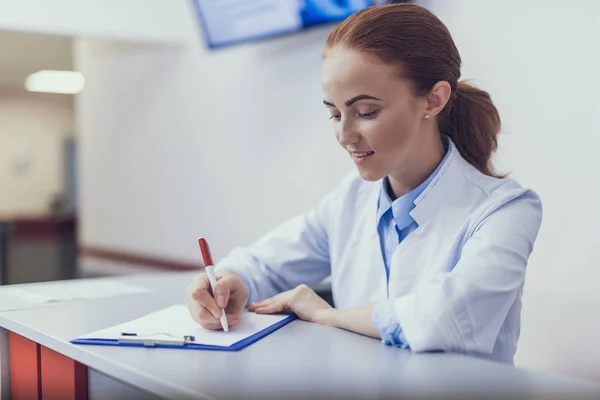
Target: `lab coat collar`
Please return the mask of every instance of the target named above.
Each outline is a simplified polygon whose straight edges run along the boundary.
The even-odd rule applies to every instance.
[[[463,165],[467,165],[468,168],[474,168],[467,161],[463,159],[452,140],[447,136],[449,148],[447,158],[435,176],[429,184],[418,197],[414,200],[415,208],[409,213],[416,223],[420,226],[432,218],[445,206],[452,203],[453,199],[460,195],[460,188],[464,179]],[[380,191],[383,183],[383,179],[379,179],[374,185],[370,195],[370,202],[373,206],[372,221],[372,227],[373,235],[377,236],[377,225],[378,219],[377,214]]]
[[[420,227],[427,221],[431,219],[443,208],[447,205],[458,204],[452,201],[460,194],[460,188],[462,185],[462,180],[465,179],[462,168],[462,164],[467,162],[461,156],[452,140],[448,137],[449,153],[448,158],[440,170],[424,191],[415,199],[415,208],[409,213]]]

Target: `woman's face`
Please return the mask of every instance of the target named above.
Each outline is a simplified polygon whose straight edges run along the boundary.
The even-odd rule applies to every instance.
[[[385,64],[372,55],[340,47],[327,50],[322,70],[322,84],[324,95],[324,103],[329,109],[335,134],[339,143],[350,155],[364,180],[375,181],[392,174],[405,174],[419,153],[420,132],[426,111],[427,105],[426,99],[415,95],[409,82],[399,76],[399,67]]]

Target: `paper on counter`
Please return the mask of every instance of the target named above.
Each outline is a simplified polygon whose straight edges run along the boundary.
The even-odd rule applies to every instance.
[[[121,282],[115,279],[110,279],[101,278],[97,279],[69,280],[51,282],[37,283],[34,285],[18,285],[17,287],[5,286],[0,289],[0,298],[5,299],[8,304],[11,297],[14,301],[23,302],[27,304],[36,305],[54,302],[96,299],[148,293],[150,290],[145,288]],[[0,304],[0,310],[4,309],[3,304]]]

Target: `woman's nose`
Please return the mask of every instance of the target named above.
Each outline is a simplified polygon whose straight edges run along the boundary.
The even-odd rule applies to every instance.
[[[356,143],[360,140],[361,135],[349,124],[341,124],[339,128],[338,135],[338,141],[340,145],[345,146]]]

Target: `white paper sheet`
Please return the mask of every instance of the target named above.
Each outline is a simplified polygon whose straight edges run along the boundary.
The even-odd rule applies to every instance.
[[[98,279],[71,280],[41,283],[31,286],[15,287],[7,286],[0,288],[0,296],[5,299],[11,298],[19,302],[27,304],[36,305],[52,302],[93,299],[148,293],[150,290],[145,288],[125,283],[112,279],[102,278]],[[0,309],[5,308],[0,303]]]
[[[195,336],[194,344],[210,345],[228,347],[288,317],[288,315],[261,315],[245,311],[242,315],[240,324],[230,328],[229,332],[205,330],[192,319],[185,305],[176,305],[148,314],[143,317],[122,324],[81,336],[78,338],[99,339],[118,339],[122,333],[134,333],[140,336],[150,336],[155,339],[169,339],[173,337]]]

